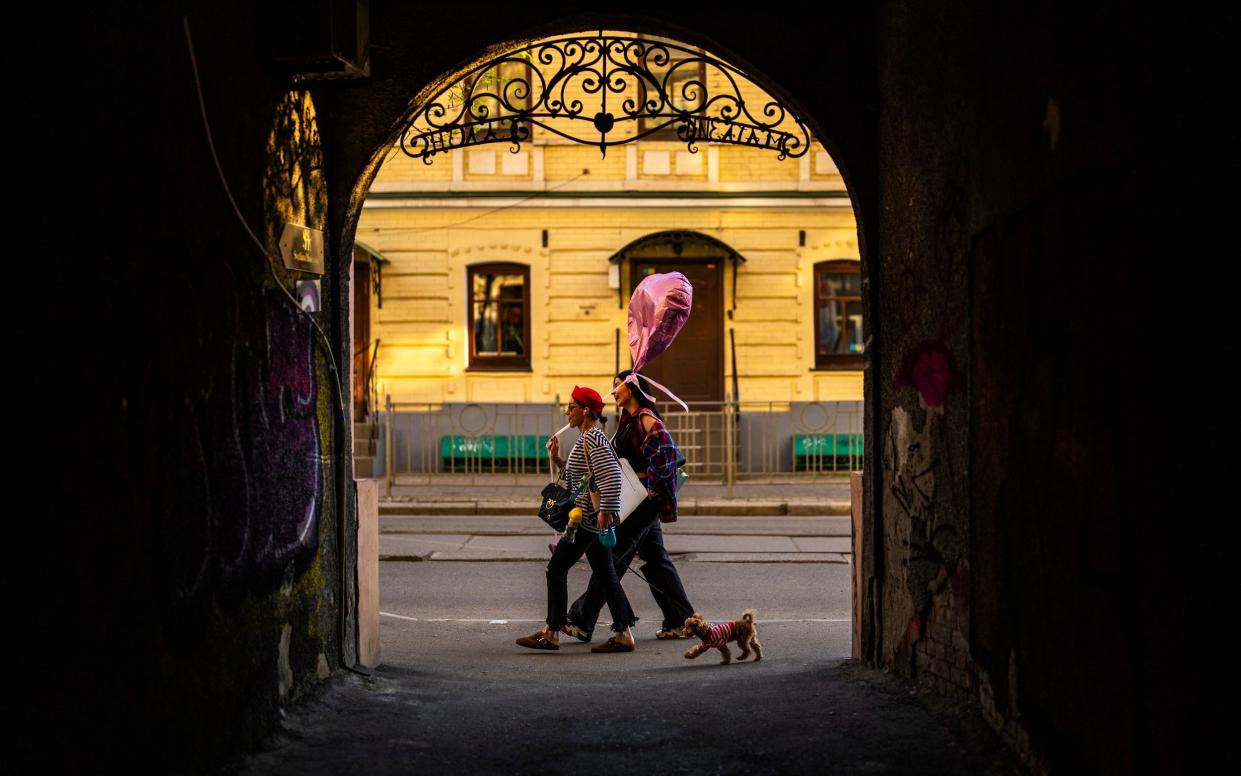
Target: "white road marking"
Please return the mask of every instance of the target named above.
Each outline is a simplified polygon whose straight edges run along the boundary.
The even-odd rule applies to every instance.
[[[542,622],[542,619],[504,619],[500,620],[488,618],[418,618],[380,611],[380,615],[402,620],[414,622],[443,623],[471,623],[502,624],[536,622]]]
[[[443,623],[466,623],[503,624],[543,622],[543,620],[532,618],[528,619],[518,618],[499,619],[481,618],[420,618],[380,611],[381,616],[412,622]],[[848,618],[801,618],[797,619],[757,619],[758,624],[820,623],[849,623],[853,621]]]
[[[759,619],[755,621],[760,624],[810,623],[849,623],[853,621],[849,618],[803,618],[799,619]]]

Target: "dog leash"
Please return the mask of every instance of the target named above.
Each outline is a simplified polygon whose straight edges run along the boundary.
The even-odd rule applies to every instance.
[[[644,575],[632,567],[631,563],[627,565],[628,571],[636,576],[643,581],[653,590],[667,597],[670,597],[668,593],[659,588],[648,580]]]
[[[626,569],[648,585],[652,590],[671,599],[671,595],[654,584],[649,581],[644,575],[632,566],[632,556],[631,560],[626,563]],[[639,542],[635,542],[635,549],[633,555],[637,556],[636,546]]]

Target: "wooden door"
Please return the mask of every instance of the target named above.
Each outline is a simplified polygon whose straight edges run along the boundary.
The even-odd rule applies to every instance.
[[[670,257],[666,258],[634,259],[631,264],[630,288],[634,288],[645,275],[678,271],[687,277],[694,289],[692,310],[688,320],[671,347],[643,369],[643,373],[666,386],[686,402],[719,402],[724,400],[723,259],[688,260]]]
[[[352,401],[354,421],[360,422],[368,419],[368,412],[376,409],[368,406],[368,375],[372,350],[370,318],[371,283],[371,263],[364,259],[360,260],[355,257],[353,276],[353,294],[352,305],[353,327]]]

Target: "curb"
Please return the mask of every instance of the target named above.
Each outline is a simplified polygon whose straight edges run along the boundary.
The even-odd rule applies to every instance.
[[[851,514],[850,502],[837,500],[812,502],[764,501],[755,502],[718,500],[691,500],[679,504],[679,515],[747,516],[846,516]],[[530,503],[506,501],[500,502],[476,501],[444,502],[408,502],[380,501],[379,516],[398,515],[449,516],[454,515],[532,515],[536,511]]]

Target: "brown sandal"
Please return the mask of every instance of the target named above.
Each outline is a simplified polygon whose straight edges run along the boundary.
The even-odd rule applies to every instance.
[[[656,638],[662,640],[685,639],[691,637],[684,630],[683,628],[678,628],[674,629],[667,629],[661,630],[656,633]]]
[[[520,646],[533,649],[544,650],[559,650],[559,645],[549,640],[542,631],[540,631],[530,636],[526,636],[516,639],[515,643]]]
[[[592,653],[604,653],[633,652],[635,648],[634,645],[624,643],[619,641],[613,636],[606,641],[591,648]]]

